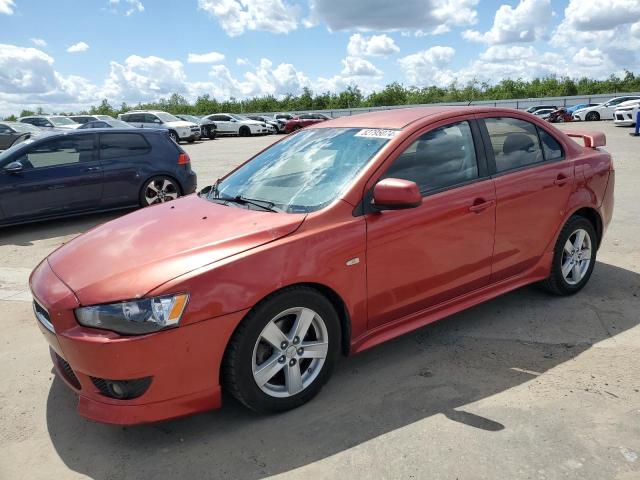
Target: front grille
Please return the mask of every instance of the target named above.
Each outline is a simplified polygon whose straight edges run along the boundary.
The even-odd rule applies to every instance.
[[[64,377],[72,386],[78,390],[80,390],[81,386],[79,381],[68,362],[54,352],[55,357],[59,370]]]
[[[124,380],[111,380],[94,377],[90,377],[95,387],[99,390],[101,394],[110,398],[121,399],[119,400],[131,399],[139,397],[145,393],[151,384],[152,377],[146,377],[138,379]]]

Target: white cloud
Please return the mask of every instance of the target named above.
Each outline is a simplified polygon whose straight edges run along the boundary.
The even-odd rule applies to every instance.
[[[455,54],[455,50],[447,46],[435,46],[425,50],[404,57],[398,60],[398,64],[406,77],[412,84],[418,85],[448,84],[453,80],[450,73],[447,69]]]
[[[0,0],[0,14],[12,15],[14,12],[13,13],[13,8],[15,8],[15,4],[13,0]]]
[[[230,36],[237,36],[248,30],[261,30],[276,33],[287,33],[297,28],[299,7],[289,4],[285,4],[283,0],[198,0],[198,7],[217,19],[223,29]]]
[[[308,26],[314,25],[323,22],[332,30],[390,31],[399,30],[419,29],[426,32],[457,26],[473,25],[477,20],[477,13],[475,7],[479,0],[406,0],[399,2],[391,2],[387,0],[311,0],[311,15],[306,22]]]
[[[640,20],[640,2],[637,0],[609,0],[605,1],[597,0],[571,0],[565,10],[565,25],[573,28],[579,31],[599,31],[612,29],[618,26],[632,23]]]
[[[521,0],[518,5],[514,8],[509,5],[501,5],[496,12],[492,28],[488,31],[483,33],[473,30],[467,30],[463,33],[463,37],[468,40],[490,44],[502,44],[522,42],[532,42],[543,38],[547,25],[552,17],[552,12],[550,0]]]
[[[249,60],[246,58],[237,58],[236,61],[236,65],[241,66],[245,66],[250,64]]]
[[[86,43],[81,41],[81,42],[76,43],[67,48],[67,52],[72,53],[77,53],[86,51],[89,49],[89,45]]]
[[[109,5],[116,6],[122,4],[127,6],[125,13],[126,16],[130,16],[137,12],[137,13],[141,13],[145,10],[144,6],[140,0],[109,0]]]
[[[351,35],[347,48],[347,53],[351,56],[376,56],[385,57],[399,52],[399,48],[393,39],[385,34],[379,35],[374,35],[368,38],[358,33]]]
[[[349,77],[357,76],[358,77],[382,77],[383,72],[377,68],[370,62],[359,57],[347,56],[342,62],[343,66],[342,75]]]
[[[41,47],[45,47],[47,46],[47,42],[43,39],[39,38],[31,38],[31,42],[35,45]]]
[[[104,85],[105,97],[130,102],[150,101],[174,93],[184,94],[188,92],[187,80],[182,63],[176,60],[168,60],[155,56],[143,57],[136,55],[130,55],[122,64],[111,61],[109,76]]]
[[[19,113],[22,108],[34,109],[38,106],[50,107],[54,105],[60,109],[96,101],[95,95],[97,89],[84,78],[77,76],[63,76],[53,69],[54,58],[35,48],[27,48],[10,45],[0,45],[0,113]]]
[[[209,53],[201,54],[189,53],[187,63],[219,63],[225,59],[225,55],[214,51]]]

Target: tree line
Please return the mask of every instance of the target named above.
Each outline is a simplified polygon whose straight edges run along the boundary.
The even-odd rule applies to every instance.
[[[624,92],[640,92],[640,76],[628,71],[621,77],[613,75],[604,80],[596,80],[585,77],[578,79],[552,76],[530,80],[513,79],[505,79],[495,84],[485,82],[473,81],[461,86],[456,81],[446,87],[431,86],[425,87],[405,86],[397,82],[389,84],[381,90],[366,95],[356,86],[349,86],[344,91],[337,93],[328,92],[317,94],[305,87],[300,95],[289,94],[281,97],[269,95],[247,99],[238,99],[218,100],[207,94],[200,96],[192,103],[178,92],[157,101],[132,105],[123,103],[119,106],[111,105],[107,99],[87,111],[75,112],[56,112],[60,114],[99,114],[116,116],[132,109],[159,110],[177,114],[203,115],[218,112],[240,113],[257,112],[277,112],[387,106],[421,104],[533,98],[561,96],[590,95]],[[45,113],[41,108],[35,111],[23,110],[19,116],[25,116]],[[16,115],[12,115],[6,120],[14,120]]]

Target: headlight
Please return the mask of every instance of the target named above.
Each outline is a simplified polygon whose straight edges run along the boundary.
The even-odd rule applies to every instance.
[[[177,326],[180,320],[188,300],[188,294],[176,294],[121,302],[117,303],[83,307],[75,310],[77,320],[82,325],[89,327],[109,330],[126,335],[136,335],[149,333]]]

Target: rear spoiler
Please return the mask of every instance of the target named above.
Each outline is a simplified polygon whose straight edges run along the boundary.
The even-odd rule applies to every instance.
[[[594,148],[602,147],[606,145],[606,137],[604,133],[595,131],[585,132],[587,131],[567,131],[566,134],[570,137],[582,138],[585,148]]]

